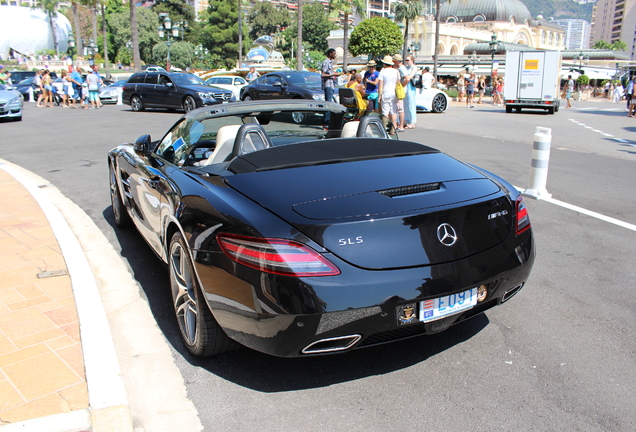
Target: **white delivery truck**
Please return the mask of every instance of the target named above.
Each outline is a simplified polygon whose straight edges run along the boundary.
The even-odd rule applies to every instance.
[[[546,110],[551,114],[559,110],[560,99],[559,92],[561,61],[561,51],[507,51],[506,56],[504,98],[507,113],[511,113],[513,108],[518,112],[525,108]]]

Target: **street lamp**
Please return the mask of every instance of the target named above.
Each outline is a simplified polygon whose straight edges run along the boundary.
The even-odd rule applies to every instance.
[[[68,37],[69,37],[68,42],[67,40],[69,49],[68,51],[71,51],[71,49],[74,49],[75,45],[75,43],[74,34],[71,32]]]
[[[92,67],[94,64],[94,55],[97,51],[97,46],[93,40],[94,39],[90,39],[87,47],[86,47],[88,55],[90,56],[89,59],[89,65]]]
[[[475,73],[475,63],[480,61],[480,56],[476,54],[476,51],[472,51],[472,55],[469,55],[468,57],[470,62],[472,62],[472,72]]]
[[[579,62],[579,72],[581,75],[584,74],[582,70],[582,64],[584,61],[586,65],[587,64],[589,60],[589,54],[587,53],[580,52],[577,57],[577,58]]]
[[[169,71],[171,68],[170,52],[170,48],[172,44],[172,38],[177,38],[179,35],[179,31],[180,29],[178,25],[172,27],[172,21],[167,13],[160,13],[158,18],[163,19],[163,23],[158,28],[158,34],[160,39],[163,39],[166,35],[166,39],[165,43],[168,49],[167,52],[167,58],[166,69]]]
[[[418,42],[412,42],[409,47],[408,51],[410,52],[408,53],[413,53],[414,59],[414,64],[416,59],[418,51],[421,49],[421,44]]]
[[[494,56],[497,51],[499,44],[496,33],[493,32],[492,37],[491,35],[491,40],[489,43],[491,54],[491,85],[493,84],[494,74]]]

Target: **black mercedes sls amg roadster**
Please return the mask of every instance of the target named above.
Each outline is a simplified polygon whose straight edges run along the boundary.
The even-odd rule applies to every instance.
[[[353,111],[332,102],[299,100],[295,101],[256,101],[201,108],[185,114],[158,142],[145,135],[130,144],[122,144],[109,152],[110,188],[114,218],[118,226],[134,225],[168,268],[174,308],[184,343],[192,354],[203,356],[219,354],[241,345],[276,356],[291,357],[340,352],[441,330],[507,301],[526,284],[534,262],[535,250],[528,212],[517,189],[496,175],[457,160],[430,147],[396,138],[392,125],[375,113]]]

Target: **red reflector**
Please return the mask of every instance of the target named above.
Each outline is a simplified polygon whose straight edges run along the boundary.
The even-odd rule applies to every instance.
[[[531,225],[526,207],[522,196],[519,196],[516,201],[516,233],[519,234],[530,228]]]
[[[254,269],[270,273],[293,276],[319,276],[336,275],[340,273],[337,267],[309,247],[295,241],[278,239],[257,238],[227,234],[219,234],[216,239],[224,253],[234,261]]]

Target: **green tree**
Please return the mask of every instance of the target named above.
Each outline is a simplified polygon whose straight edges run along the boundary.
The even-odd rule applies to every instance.
[[[380,17],[372,17],[360,23],[353,31],[349,43],[349,51],[355,56],[366,54],[375,57],[387,55],[391,55],[399,51],[403,44],[403,36],[397,24],[388,18]]]
[[[194,46],[188,42],[173,42],[170,48],[171,60],[171,66],[185,69],[193,64],[195,59],[194,52]],[[162,64],[166,61],[168,48],[165,42],[162,41],[154,46],[152,52],[152,62],[158,64]]]
[[[331,30],[335,28],[335,24],[329,20],[328,16],[325,12],[324,6],[319,2],[309,2],[304,4],[303,8],[302,31],[303,46],[308,44],[309,49],[325,53],[328,47],[327,39]],[[289,29],[289,34],[295,38],[298,33],[298,24],[294,23]]]
[[[597,40],[591,48],[597,49],[601,49],[617,51],[624,51],[628,48],[625,42],[621,40],[617,40],[610,44],[610,43],[604,40]]]
[[[405,26],[403,48],[403,56],[406,57],[407,53],[407,40],[409,28],[409,22],[417,19],[417,17],[421,15],[423,6],[421,0],[404,0],[393,3],[392,9],[395,15],[395,21],[405,21]]]
[[[185,31],[184,36],[190,40],[189,34],[192,23],[195,22],[195,12],[193,7],[186,2],[181,0],[157,0],[151,9],[156,13],[168,13],[173,25],[177,25],[183,21],[184,25],[183,31]]]
[[[349,31],[349,17],[357,11],[364,18],[366,18],[366,3],[362,0],[330,0],[329,6],[331,10],[339,15],[340,13],[344,13],[344,32],[343,47],[344,51],[343,58],[343,69],[347,71],[348,57]]]
[[[152,49],[159,41],[157,30],[159,23],[159,19],[157,14],[148,8],[136,8],[136,20],[138,31],[139,61],[135,63],[135,68],[141,70],[141,60],[147,61],[152,58]],[[135,61],[134,56],[134,41],[132,37],[131,21],[127,13],[114,13],[107,17],[108,24],[113,35],[113,42],[118,52],[123,49],[131,50],[132,60]],[[132,41],[133,45],[130,49],[125,47]],[[117,59],[122,59],[119,55]]]
[[[607,49],[607,50],[611,49],[611,44],[604,40],[600,40],[596,41],[592,47],[592,48],[597,49]]]
[[[212,59],[222,59],[224,66],[228,68],[235,67],[238,60],[238,3],[234,0],[213,0],[205,13],[201,14],[200,20],[206,24],[201,33],[203,45],[208,48]],[[246,25],[242,29],[242,52],[246,52],[250,44],[248,38]]]
[[[625,51],[627,48],[627,46],[625,42],[621,40],[617,40],[613,42],[611,46],[611,49],[615,51]]]
[[[253,7],[248,17],[248,20],[251,25],[251,29],[249,32],[249,36],[254,40],[261,36],[268,35],[273,35],[282,29],[288,27],[291,23],[291,16],[286,8],[280,8],[269,2],[264,1],[260,1]]]

